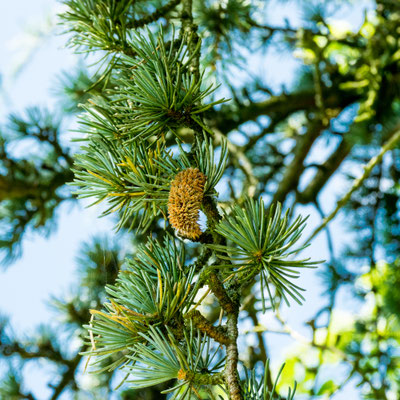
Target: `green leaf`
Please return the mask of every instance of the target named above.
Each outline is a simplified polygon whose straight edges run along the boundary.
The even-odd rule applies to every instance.
[[[332,380],[328,380],[321,386],[317,394],[318,396],[326,394],[330,395],[334,393],[337,387],[337,386]]]

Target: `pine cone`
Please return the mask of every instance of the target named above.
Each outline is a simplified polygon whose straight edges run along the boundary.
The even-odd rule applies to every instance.
[[[189,168],[178,173],[172,182],[169,195],[168,208],[169,220],[172,226],[183,236],[193,240],[197,239],[202,233],[198,222],[199,216],[199,211],[202,203],[204,192],[204,187],[207,177],[196,168]]]

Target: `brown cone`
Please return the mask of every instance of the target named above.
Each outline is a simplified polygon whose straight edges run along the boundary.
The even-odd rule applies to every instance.
[[[194,240],[198,238],[202,233],[198,222],[199,216],[199,212],[203,199],[206,176],[196,168],[189,168],[178,173],[171,184],[168,203],[168,208],[169,220],[171,224],[181,235]]]

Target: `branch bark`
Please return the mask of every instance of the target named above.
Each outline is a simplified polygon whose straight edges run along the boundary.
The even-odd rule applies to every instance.
[[[201,331],[219,343],[225,345],[229,344],[229,339],[227,335],[226,328],[219,326],[215,326],[209,321],[197,310],[193,310],[186,315],[186,318],[191,319],[196,327]]]
[[[156,21],[167,14],[175,8],[181,1],[182,0],[170,0],[168,3],[163,6],[160,7],[155,11],[151,14],[140,19],[132,21],[132,22],[127,25],[127,28],[132,28],[136,29],[144,26],[152,22]]]
[[[284,118],[294,112],[306,109],[315,108],[315,92],[307,90],[292,94],[284,94],[272,97],[262,102],[252,102],[248,105],[240,104],[239,110],[234,110],[230,107],[226,106],[217,111],[213,109],[206,114],[207,119],[211,128],[216,128],[225,135],[247,121],[253,121],[262,115],[275,115],[279,114]]]
[[[352,146],[343,138],[341,142],[337,148],[324,163],[320,165],[318,170],[313,178],[309,184],[303,192],[297,193],[296,197],[296,201],[302,204],[305,204],[315,200],[321,190],[330,178],[339,167],[344,159],[347,157],[351,150]]]
[[[306,133],[298,137],[294,150],[294,156],[291,162],[287,167],[275,193],[273,198],[272,203],[280,202],[283,203],[288,193],[293,190],[296,189],[301,175],[305,168],[304,161],[311,147],[320,134],[323,127],[322,121],[317,120],[312,123]]]
[[[224,372],[225,380],[231,400],[241,400],[243,399],[237,367],[239,358],[237,345],[238,331],[238,318],[240,303],[240,295],[239,288],[232,287],[230,291],[231,297],[215,272],[212,271],[208,274],[207,281],[209,287],[217,298],[221,306],[227,314],[227,330],[228,342],[226,345],[226,360]],[[221,218],[217,208],[215,202],[209,201],[204,208],[205,213],[207,217],[208,224],[217,243],[222,241],[218,234],[214,232],[214,228]]]
[[[382,161],[384,155],[389,151],[395,147],[400,141],[400,126],[397,126],[392,136],[391,137],[382,148],[378,155],[374,157],[364,166],[362,175],[354,181],[350,189],[337,203],[335,208],[328,217],[323,220],[322,224],[315,229],[305,242],[305,244],[310,242],[325,227],[336,215],[339,211],[350,199],[352,195],[356,190],[360,188],[363,183],[368,177],[375,166]]]
[[[231,400],[242,400],[243,398],[240,382],[237,370],[238,360],[239,357],[237,344],[238,330],[237,326],[238,324],[238,315],[239,307],[237,306],[236,310],[228,314],[227,319],[227,323],[228,335],[230,342],[226,347],[226,355],[225,378]]]

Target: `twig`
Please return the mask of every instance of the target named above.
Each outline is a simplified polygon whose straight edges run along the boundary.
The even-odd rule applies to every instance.
[[[305,244],[309,243],[320,232],[336,215],[339,211],[350,199],[352,195],[356,190],[360,188],[364,181],[367,179],[374,167],[382,161],[384,155],[389,151],[393,149],[400,140],[400,130],[398,126],[397,130],[382,148],[378,155],[374,157],[364,166],[362,175],[354,181],[352,186],[348,192],[338,201],[335,208],[331,214],[323,220],[323,223],[315,229],[305,242]]]
[[[224,372],[225,381],[230,395],[230,400],[243,400],[243,399],[237,367],[239,358],[237,345],[238,331],[238,318],[240,303],[240,293],[239,288],[232,286],[231,297],[215,271],[211,271],[207,277],[207,282],[210,289],[217,298],[222,308],[226,312],[227,320],[227,334],[229,342],[226,345],[226,360]],[[213,230],[221,217],[216,206],[215,202],[208,202],[204,210],[207,217],[207,225]],[[217,242],[222,240],[216,232],[212,232]]]
[[[296,144],[294,148],[294,156],[291,162],[288,166],[278,186],[271,203],[279,202],[283,203],[288,193],[297,188],[300,177],[305,168],[304,161],[308,154],[313,144],[319,136],[324,127],[320,120],[316,120],[311,122],[306,133],[297,137]]]
[[[227,323],[228,335],[230,342],[226,347],[226,354],[225,377],[226,382],[230,396],[230,400],[241,400],[243,399],[237,368],[239,355],[238,354],[237,340],[238,334],[238,330],[237,326],[238,322],[238,307],[237,310],[227,314]]]
[[[132,28],[136,29],[144,26],[152,22],[156,21],[160,18],[164,16],[175,8],[181,1],[182,0],[170,0],[168,3],[161,7],[160,7],[155,11],[153,13],[142,18],[137,20],[134,20],[128,24],[127,23],[127,28]]]
[[[329,179],[339,167],[344,159],[348,156],[352,148],[352,146],[348,141],[343,138],[339,145],[323,164],[317,165],[313,165],[318,168],[318,170],[306,188],[301,192],[296,192],[296,201],[302,204],[306,204],[311,201],[317,198],[317,196],[320,192],[323,187]],[[313,166],[310,163],[307,167]]]
[[[192,310],[184,317],[192,320],[195,326],[201,331],[216,341],[221,344],[227,345],[230,341],[226,333],[226,328],[221,326],[215,326],[209,321],[197,310]]]

